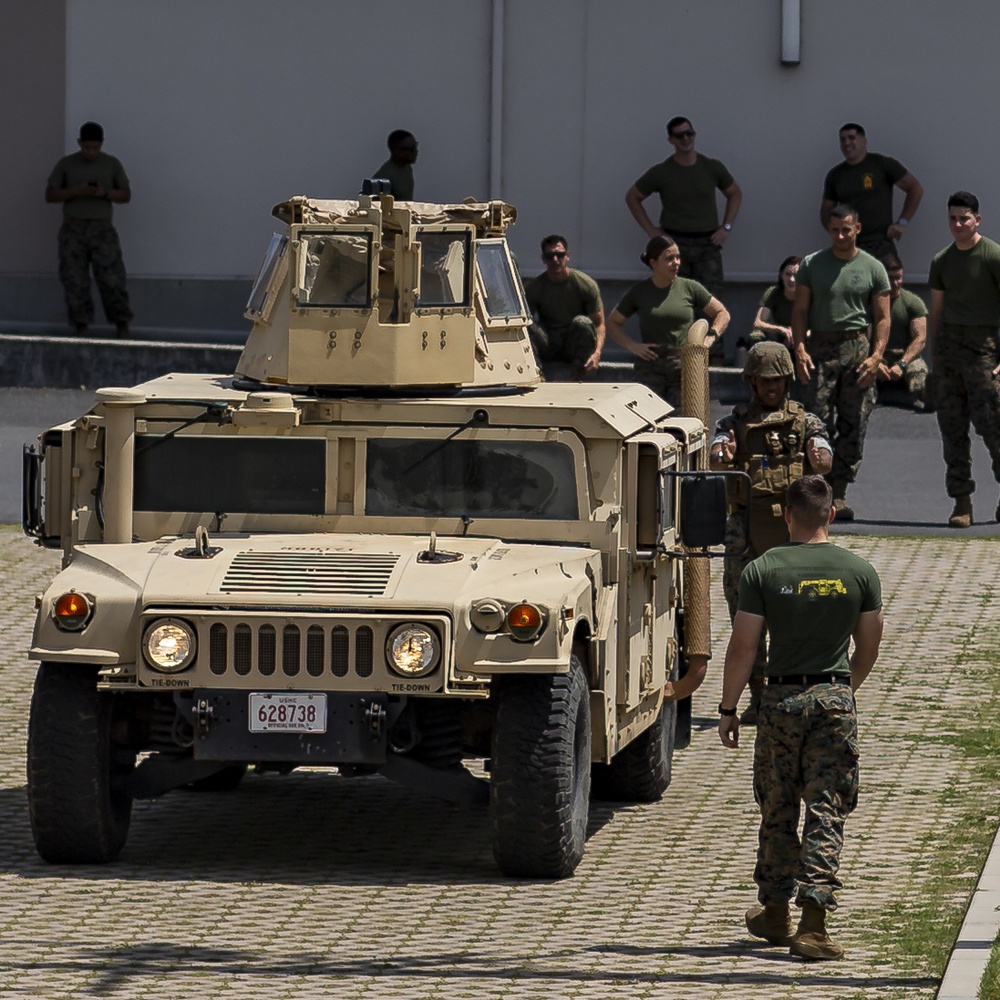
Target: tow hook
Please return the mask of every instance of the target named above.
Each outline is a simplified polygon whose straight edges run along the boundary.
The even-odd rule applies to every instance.
[[[386,713],[385,707],[378,703],[371,703],[364,709],[364,719],[373,737],[380,737],[385,723]]]
[[[211,723],[214,717],[214,706],[205,698],[199,698],[193,703],[191,711],[194,718],[194,723],[199,735],[199,739],[203,740],[207,737]]]

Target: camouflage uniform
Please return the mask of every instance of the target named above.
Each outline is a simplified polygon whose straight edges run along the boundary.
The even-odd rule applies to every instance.
[[[982,438],[991,456],[993,476],[1000,482],[1000,386],[991,373],[1000,362],[996,329],[987,327],[954,327],[946,324],[934,340],[934,395],[946,466],[946,489],[950,497],[968,496],[976,489],[972,476],[970,424]]]
[[[698,280],[716,299],[720,298],[724,279],[724,273],[721,247],[712,243],[710,236],[673,236],[681,254],[681,265],[677,275]]]
[[[927,397],[927,382],[928,370],[925,362],[919,356],[908,363],[902,377],[897,384],[901,383],[907,392],[922,402],[931,402]],[[904,351],[887,350],[883,360],[887,368],[891,368],[902,360]],[[893,385],[894,383],[884,383],[880,385]]]
[[[786,396],[778,410],[765,410],[755,395],[750,402],[738,404],[730,415],[718,421],[712,444],[726,440],[731,430],[737,443],[732,467],[751,477],[750,514],[750,538],[746,537],[743,521],[748,499],[737,484],[731,486],[725,544],[726,552],[742,553],[724,558],[723,588],[732,621],[737,611],[739,581],[747,565],[772,547],[786,543],[789,536],[783,513],[786,490],[792,481],[813,471],[804,452],[810,438],[829,448],[822,421]],[[790,380],[794,368],[784,345],[766,342],[751,348],[744,372],[746,381],[758,375],[784,375]],[[766,639],[762,630],[750,679],[751,705],[756,710],[762,688],[766,663]]]
[[[868,420],[876,400],[875,385],[863,390],[857,382],[856,368],[869,357],[869,341],[865,331],[838,332],[826,333],[813,331],[809,344],[809,352],[817,370],[807,386],[806,407],[823,421],[830,439],[834,442],[832,471],[829,477],[834,486],[836,496],[843,498],[846,485],[855,481],[862,459]]]
[[[664,356],[651,361],[637,359],[634,364],[634,372],[635,380],[649,388],[678,411],[681,405],[681,364],[679,351],[664,349]]]
[[[761,810],[758,853],[754,876],[761,904],[787,903],[798,881],[798,903],[808,902],[829,910],[836,908],[835,891],[843,885],[837,877],[845,820],[858,804],[859,762],[855,700],[849,684],[822,684],[813,686],[793,685],[767,686],[763,691],[754,755],[754,797]],[[801,801],[806,804],[801,840],[798,834]]]
[[[60,228],[58,239],[59,277],[63,287],[70,324],[76,326],[92,324],[94,317],[94,305],[91,294],[91,268],[100,295],[106,318],[111,324],[126,324],[133,318],[126,286],[126,274],[119,238],[115,227],[109,222],[97,220],[65,220]]]
[[[546,328],[537,322],[530,324],[528,331],[538,362],[566,362],[573,365],[574,370],[582,374],[584,363],[595,353],[597,342],[597,332],[593,321],[587,316],[580,315],[573,318],[568,326]]]

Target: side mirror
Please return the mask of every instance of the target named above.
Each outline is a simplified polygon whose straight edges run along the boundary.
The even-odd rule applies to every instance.
[[[725,544],[727,513],[726,474],[699,473],[681,476],[680,513],[681,541],[686,548],[701,549]]]

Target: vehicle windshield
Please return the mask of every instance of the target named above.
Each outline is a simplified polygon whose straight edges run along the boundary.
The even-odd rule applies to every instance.
[[[332,307],[365,308],[370,304],[371,257],[372,233],[330,233],[316,234],[301,232],[299,301],[300,305]]]
[[[468,305],[468,279],[470,236],[468,230],[434,231],[420,229],[417,237],[421,247],[420,281],[417,308]]]
[[[519,282],[513,272],[504,246],[501,241],[480,242],[475,253],[485,295],[485,308],[489,318],[508,320],[528,316],[527,307],[523,299]]]
[[[367,515],[444,517],[523,518],[570,520],[578,518],[578,503],[573,451],[566,445],[555,441],[435,440],[406,438],[402,439],[368,439],[367,448],[365,511]]]

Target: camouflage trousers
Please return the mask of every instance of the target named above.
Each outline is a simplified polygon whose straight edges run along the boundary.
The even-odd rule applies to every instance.
[[[584,363],[591,357],[596,349],[597,335],[593,321],[588,316],[578,315],[567,326],[546,328],[538,323],[532,323],[529,327],[529,336],[539,362],[563,362],[571,364],[582,372]]]
[[[829,479],[834,482],[851,483],[855,481],[862,459],[867,424],[876,399],[875,386],[863,390],[857,383],[856,368],[869,356],[869,342],[865,330],[854,333],[833,333],[813,332],[808,343],[808,350],[816,369],[806,390],[804,403],[807,409],[824,421],[834,452],[832,470]]]
[[[798,882],[796,903],[808,902],[829,910],[836,909],[835,891],[843,886],[838,876],[844,824],[857,805],[859,781],[857,725],[854,695],[849,685],[822,684],[813,686],[768,684],[762,695],[754,753],[754,792],[761,814],[757,860],[754,876],[761,904],[788,902]],[[803,804],[805,814],[799,838],[800,808]]]
[[[681,364],[679,356],[669,355],[651,361],[637,360],[634,365],[635,380],[649,388],[676,409],[681,407]]]
[[[919,356],[909,363],[900,380],[895,383],[882,382],[878,385],[902,385],[908,393],[923,402],[927,402],[926,389],[928,370],[925,362]],[[885,365],[890,368],[902,359],[904,351],[900,350],[886,352],[884,360]]]
[[[91,270],[97,286],[107,321],[112,324],[127,323],[133,318],[126,286],[126,273],[118,235],[112,223],[99,224],[65,221],[58,232],[59,279],[63,287],[69,321],[72,326],[87,325],[93,322],[95,311],[91,293]]]
[[[743,572],[750,563],[761,554],[751,544],[743,555],[728,555],[724,558],[723,571],[723,590],[728,607],[731,621],[735,619],[737,609],[739,583]],[[763,688],[767,661],[766,628],[761,630],[759,641],[749,680],[749,686],[752,700],[758,697]],[[740,513],[732,513],[727,520],[725,539],[725,551],[730,552],[740,552],[747,544],[748,540],[744,531],[743,518]]]
[[[1000,386],[991,373],[1000,361],[998,354],[997,331],[990,328],[945,326],[934,343],[934,382],[933,391],[946,466],[946,490],[950,497],[969,495],[976,489],[972,474],[970,424],[982,438],[991,456],[993,476],[1000,483]]]
[[[724,272],[721,248],[712,243],[709,236],[676,236],[670,235],[675,239],[681,256],[679,276],[694,279],[703,285],[714,297],[721,298],[721,292],[724,280]]]

